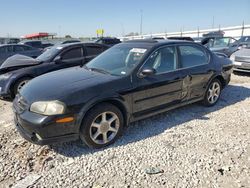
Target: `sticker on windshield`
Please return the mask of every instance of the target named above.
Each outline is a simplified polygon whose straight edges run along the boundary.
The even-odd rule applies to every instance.
[[[129,51],[131,52],[138,53],[143,53],[144,54],[145,53],[147,49],[139,48],[133,48]]]

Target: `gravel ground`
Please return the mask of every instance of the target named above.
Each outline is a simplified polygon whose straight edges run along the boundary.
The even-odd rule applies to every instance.
[[[0,101],[0,187],[93,187],[97,188],[104,187],[223,187],[227,188],[234,187],[250,187],[250,181],[250,75],[233,75],[231,83],[223,92],[221,99],[216,106],[208,108],[195,104],[184,107],[131,124],[120,139],[113,145],[107,148],[99,150],[89,149],[79,141],[49,146],[41,146],[33,145],[21,138],[15,129],[12,119],[11,102]]]

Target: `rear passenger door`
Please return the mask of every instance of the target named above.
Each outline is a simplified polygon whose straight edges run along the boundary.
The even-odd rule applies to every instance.
[[[86,64],[88,62],[100,54],[104,51],[104,48],[102,46],[93,44],[87,44],[84,46],[86,54],[84,55],[86,55],[85,60]]]
[[[206,89],[206,85],[213,74],[212,68],[210,62],[209,64],[210,58],[210,57],[208,53],[204,49],[197,45],[190,45],[186,44],[184,45],[180,45],[178,46],[179,56],[179,69],[184,71],[183,72],[183,92],[182,94],[183,100],[189,100],[202,97]]]

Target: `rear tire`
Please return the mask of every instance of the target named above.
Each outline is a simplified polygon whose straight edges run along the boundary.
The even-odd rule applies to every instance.
[[[213,106],[217,103],[219,99],[221,94],[222,86],[221,82],[217,79],[214,79],[209,85],[205,94],[203,101],[202,100],[203,105],[207,106],[210,107],[208,106]]]
[[[101,148],[109,145],[115,142],[120,135],[122,134],[124,125],[124,119],[123,115],[119,109],[115,106],[111,104],[107,103],[101,103],[91,109],[86,115],[83,120],[80,130],[80,137],[82,141],[86,143],[89,147],[94,148]]]

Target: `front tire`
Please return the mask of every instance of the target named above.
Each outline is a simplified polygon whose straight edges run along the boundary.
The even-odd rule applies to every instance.
[[[32,78],[27,77],[23,77],[25,78],[22,78],[17,81],[16,82],[13,87],[12,96],[13,99],[15,97],[17,93],[19,93],[23,86],[27,84],[31,79]]]
[[[214,79],[209,85],[209,87],[208,87],[203,100],[203,104],[206,106],[213,106],[217,103],[219,99],[221,94],[222,86],[221,82],[217,79]]]
[[[94,148],[101,148],[109,145],[115,142],[117,139],[121,134],[123,130],[124,124],[124,119],[123,115],[119,109],[115,106],[111,104],[107,103],[102,103],[92,108],[86,115],[83,120],[83,122],[80,129],[80,136],[81,140],[85,142],[89,147]]]

